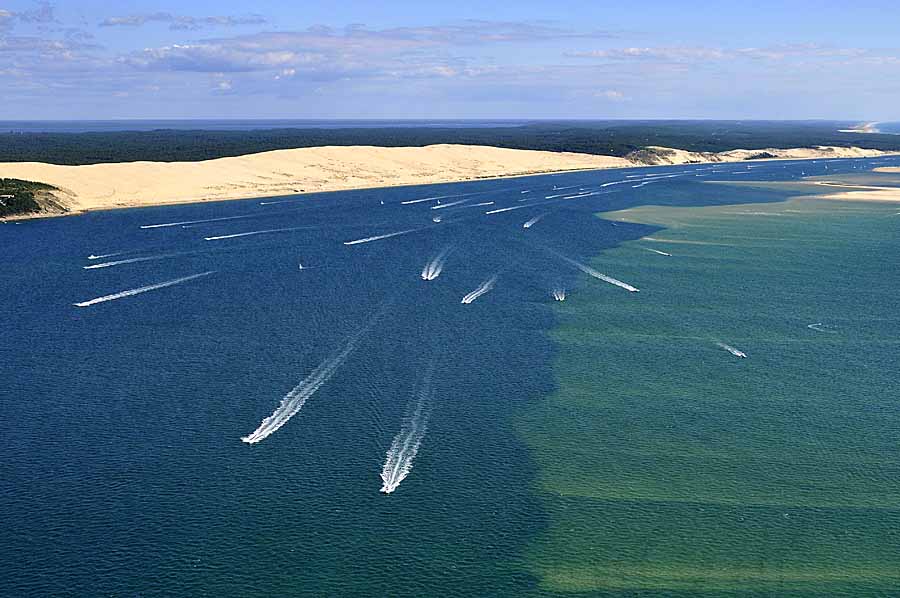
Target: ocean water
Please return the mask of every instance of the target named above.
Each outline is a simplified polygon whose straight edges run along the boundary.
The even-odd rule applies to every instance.
[[[880,122],[876,125],[880,133],[895,134],[900,134],[900,122]]]
[[[0,272],[0,303],[3,307],[0,491],[4,540],[0,547],[0,595],[220,596],[516,596],[561,591],[564,584],[549,585],[540,553],[550,534],[560,534],[558,506],[547,501],[547,468],[580,461],[549,462],[520,422],[566,383],[559,361],[565,313],[550,294],[557,289],[575,290],[563,305],[573,305],[587,284],[620,309],[637,299],[653,301],[652,288],[635,293],[584,274],[596,256],[627,242],[661,232],[661,226],[596,218],[595,213],[645,205],[712,206],[782,201],[790,191],[705,184],[709,181],[788,181],[815,175],[853,174],[900,159],[855,160],[711,165],[633,169],[103,212],[0,226],[5,266]],[[602,274],[639,286],[653,278],[642,273],[640,285],[619,261]],[[658,422],[647,405],[634,410],[635,421]],[[653,524],[636,516],[633,529]]]

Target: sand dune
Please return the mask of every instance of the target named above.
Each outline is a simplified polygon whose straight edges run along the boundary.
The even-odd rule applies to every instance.
[[[46,183],[58,187],[57,200],[70,212],[117,208],[274,196],[345,189],[425,184],[576,170],[706,162],[733,162],[757,158],[799,159],[879,156],[884,152],[854,148],[825,147],[789,149],[739,150],[717,153],[692,152],[655,146],[632,154],[628,158],[572,153],[508,149],[485,146],[449,145],[432,146],[391,148],[370,146],[324,147],[282,150],[197,162],[139,162],[68,166],[39,163],[0,163],[0,178],[15,178]]]
[[[61,200],[69,210],[76,211],[283,195],[296,193],[446,182],[550,172],[629,166],[624,158],[571,153],[505,149],[485,146],[435,145],[424,147],[387,148],[366,146],[306,148],[274,151],[198,162],[141,162],[70,166],[35,163],[0,163],[0,178],[14,178],[48,183],[63,190]]]
[[[650,165],[675,165],[693,163],[722,162],[736,162],[748,160],[773,159],[803,159],[875,157],[887,154],[885,152],[854,147],[819,146],[812,148],[793,148],[787,149],[769,148],[752,150],[738,149],[715,153],[711,152],[693,152],[685,150],[654,146],[649,146],[643,150],[630,154],[630,159]]]

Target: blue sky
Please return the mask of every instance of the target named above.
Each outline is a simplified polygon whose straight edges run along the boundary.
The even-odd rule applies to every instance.
[[[505,2],[352,1],[232,1],[71,0],[49,3],[18,0],[0,0],[0,119],[221,118],[827,118],[854,120],[900,120],[900,12],[893,1],[842,2],[793,0],[747,2],[558,0]]]

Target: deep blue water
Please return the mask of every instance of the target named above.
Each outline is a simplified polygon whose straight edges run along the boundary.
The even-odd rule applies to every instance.
[[[33,133],[42,132],[65,133],[167,130],[195,130],[218,131],[227,130],[242,131],[284,128],[414,128],[429,127],[466,128],[509,127],[520,126],[531,121],[499,119],[488,120],[472,119],[440,119],[424,120],[410,119],[400,120],[344,119],[333,120],[321,119],[124,119],[118,120],[68,121],[0,121],[0,132],[24,132]]]
[[[4,334],[0,349],[0,502],[0,595],[110,596],[523,596],[536,588],[521,562],[528,542],[544,526],[544,515],[532,489],[534,468],[510,424],[519,406],[552,391],[551,288],[589,283],[563,256],[581,262],[624,240],[645,236],[652,227],[593,219],[592,213],[642,204],[699,205],[780,200],[783,192],[702,184],[707,180],[792,180],[805,175],[854,172],[900,159],[884,159],[687,166],[590,172],[455,184],[341,192],[287,198],[134,209],[0,225],[4,262],[0,282]],[[415,403],[427,372],[433,370],[429,423],[410,473],[392,495],[379,493],[385,453]],[[241,443],[292,389],[361,332],[358,346],[285,425],[257,444]],[[81,308],[74,303],[204,272],[213,273],[184,283]],[[427,282],[419,276],[427,260],[451,246],[441,277]],[[459,299],[495,275],[497,287],[466,306]],[[85,270],[88,265],[155,255],[163,258]],[[411,233],[351,246],[344,242],[412,229]],[[565,200],[545,196],[579,192],[579,187],[599,195]],[[276,229],[293,229],[213,240],[203,238]],[[526,231],[522,223],[543,213],[545,217]],[[446,196],[405,206],[403,201]],[[124,252],[95,261],[87,256]]]
[[[880,122],[876,125],[880,133],[893,134],[900,134],[900,122]]]

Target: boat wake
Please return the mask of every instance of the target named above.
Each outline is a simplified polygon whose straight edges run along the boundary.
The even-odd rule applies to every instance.
[[[544,213],[538,215],[523,223],[523,228],[527,229],[531,227],[545,217],[549,213]]]
[[[209,275],[214,273],[214,271],[207,271],[207,272],[179,278],[151,285],[123,291],[113,294],[99,297],[83,302],[75,303],[74,306],[81,307],[86,307],[97,304],[136,295],[155,290],[175,285]]]
[[[671,258],[671,254],[669,253],[654,249],[650,248],[643,248],[644,250],[661,255],[666,256],[670,256]]]
[[[818,323],[808,324],[807,328],[820,332],[826,333],[830,333],[832,334],[838,332],[829,325],[820,322]]]
[[[96,255],[94,254],[87,256],[87,260],[95,260],[107,258],[134,252],[136,250],[129,250],[127,251],[121,251],[112,253]]]
[[[185,225],[203,223],[214,222],[238,219],[243,219],[255,217],[257,215],[241,215],[237,216],[223,217],[199,220],[171,222],[159,224],[145,225],[140,226],[140,229],[150,229],[171,227]]]
[[[344,242],[343,245],[353,245],[366,243],[380,240],[403,235],[418,231],[425,230],[425,227],[422,228],[410,229],[376,236]]]
[[[639,292],[639,289],[629,284],[599,272],[591,267],[557,253],[553,252],[555,254],[559,257],[577,268],[586,274],[595,278],[624,289],[630,292]]]
[[[291,231],[298,230],[307,229],[310,227],[290,227],[288,228],[268,229],[238,233],[216,236],[204,237],[204,241],[212,241],[236,238],[265,234]]]
[[[452,250],[452,246],[448,246],[426,264],[421,273],[422,279],[428,281],[436,279],[441,273],[444,267],[447,257]]]
[[[393,440],[391,445],[386,454],[386,459],[381,471],[382,486],[380,492],[387,494],[391,494],[410,473],[416,456],[426,432],[433,396],[433,390],[431,380],[432,370],[429,370],[421,384],[416,401],[409,409],[409,414],[405,416],[400,430]]]
[[[188,254],[183,252],[181,253],[174,253],[134,258],[94,264],[83,266],[83,269],[98,269],[116,266],[119,265],[166,259]]]
[[[461,301],[462,304],[470,304],[476,300],[477,298],[493,289],[499,276],[495,275],[482,283],[479,287],[464,296]]]
[[[328,382],[338,369],[356,348],[362,338],[370,329],[376,318],[351,336],[339,352],[327,358],[303,380],[284,396],[280,404],[271,415],[262,420],[258,428],[248,435],[240,439],[247,444],[254,444],[263,440],[275,432],[288,422],[292,417],[302,409],[308,399],[316,393],[321,386]]]
[[[565,288],[559,286],[552,289],[551,293],[553,298],[557,301],[565,301],[566,297],[566,292]]]
[[[716,345],[723,349],[724,349],[733,355],[740,358],[747,358],[746,353],[734,347],[727,344],[721,342],[717,342]]]

